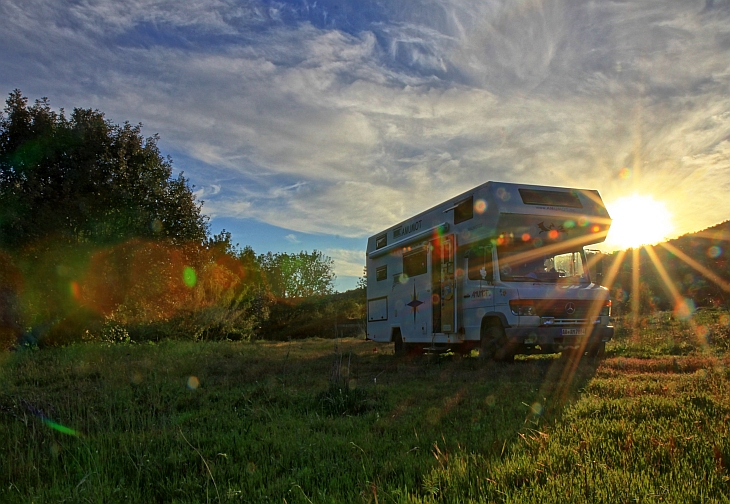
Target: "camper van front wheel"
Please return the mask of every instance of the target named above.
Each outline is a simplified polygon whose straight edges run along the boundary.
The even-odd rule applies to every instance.
[[[600,342],[594,343],[589,347],[588,352],[588,356],[592,358],[600,358],[605,356],[605,342],[601,341]]]
[[[490,325],[483,328],[480,340],[480,348],[479,357],[485,359],[496,358],[499,349],[505,345],[505,336],[501,326],[495,325]]]

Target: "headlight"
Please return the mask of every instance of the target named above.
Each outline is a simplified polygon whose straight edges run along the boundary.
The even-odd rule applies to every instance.
[[[534,304],[532,300],[510,300],[509,303],[511,311],[514,315],[519,316],[535,316]]]
[[[604,303],[603,307],[601,308],[600,315],[603,316],[609,316],[611,315],[612,301],[607,299]]]

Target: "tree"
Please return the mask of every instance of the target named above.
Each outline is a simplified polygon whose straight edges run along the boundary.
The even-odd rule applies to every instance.
[[[280,299],[287,298],[297,298],[331,294],[334,290],[334,281],[336,277],[333,271],[334,261],[320,251],[314,250],[310,253],[302,251],[297,254],[279,253],[274,254],[270,253],[259,255],[259,263],[267,281],[269,289],[274,296]]]
[[[77,317],[82,325],[91,318],[99,318],[124,300],[132,283],[130,276],[112,276],[112,271],[125,271],[122,265],[143,260],[161,265],[154,273],[174,274],[174,258],[189,256],[183,249],[204,247],[208,234],[207,217],[201,214],[201,207],[183,175],[173,176],[172,161],[159,153],[157,136],[143,138],[140,126],[111,124],[99,110],[75,108],[69,118],[63,110],[53,111],[46,97],[30,105],[19,89],[9,94],[4,112],[0,114],[0,250],[22,274],[22,287],[13,286],[0,279],[0,289],[17,301],[18,308],[2,317],[19,320],[20,327],[51,327],[89,310],[83,302],[84,282],[94,281],[109,302],[104,311]],[[102,278],[90,279],[88,270],[105,255],[117,262],[116,266],[100,269],[112,279],[120,279],[119,283],[104,283]],[[165,286],[158,276],[147,280]]]
[[[367,269],[365,266],[363,269],[363,274],[358,280],[356,285],[356,289],[364,291],[366,291],[367,287]]]
[[[172,177],[172,162],[161,155],[157,147],[158,136],[143,138],[140,126],[111,124],[99,110],[76,108],[68,119],[62,109],[59,113],[52,110],[47,99],[38,100],[31,106],[19,90],[14,90],[7,99],[4,114],[0,114],[0,246],[13,250],[40,246],[51,241],[56,244],[105,244],[118,243],[133,238],[163,239],[174,243],[203,242],[208,234],[207,217],[201,214],[201,207],[183,175]]]

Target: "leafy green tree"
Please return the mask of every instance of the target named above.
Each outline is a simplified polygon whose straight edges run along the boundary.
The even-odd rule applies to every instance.
[[[329,257],[324,255],[321,251],[314,250],[310,253],[302,251],[296,254],[280,253],[274,254],[270,252],[259,256],[258,261],[261,269],[267,281],[270,292],[279,299],[288,298],[300,298],[331,294],[334,290],[334,281],[336,277],[333,270],[335,262]]]
[[[367,287],[367,269],[365,266],[363,269],[363,276],[359,277],[356,285],[356,289],[359,290],[366,291]]]
[[[18,320],[19,327],[64,327],[63,321],[78,320],[67,330],[76,333],[91,326],[90,318],[98,319],[129,298],[130,286],[135,285],[133,274],[111,275],[132,264],[144,272],[148,265],[156,265],[147,281],[146,298],[157,291],[149,286],[168,287],[156,273],[177,274],[175,259],[191,256],[182,249],[205,247],[208,231],[208,221],[183,174],[174,177],[171,160],[162,156],[157,147],[158,137],[143,138],[140,126],[112,124],[99,110],[75,108],[68,118],[63,110],[54,111],[45,97],[30,105],[19,89],[8,96],[4,110],[0,115],[0,249],[20,272],[23,279],[19,287],[0,280],[5,297],[12,295],[17,307],[2,318]],[[102,310],[88,310],[83,291],[89,282],[100,287],[105,304]],[[108,277],[90,278],[88,271],[95,266]],[[117,262],[102,268],[96,266],[105,255]],[[172,300],[175,290],[160,293]]]
[[[63,111],[53,112],[47,99],[38,100],[31,106],[19,90],[14,90],[7,99],[4,113],[0,115],[0,246],[12,250],[41,246],[46,243],[77,245],[86,243],[103,244],[117,243],[133,238],[164,239],[174,243],[203,242],[208,234],[207,217],[201,214],[201,208],[183,174],[173,177],[171,160],[162,156],[157,147],[158,137],[143,138],[140,126],[111,124],[99,110],[76,108],[68,119]]]

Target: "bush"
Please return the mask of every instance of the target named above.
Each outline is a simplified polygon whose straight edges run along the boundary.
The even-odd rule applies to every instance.
[[[307,298],[285,299],[279,299],[272,303],[269,318],[263,324],[257,336],[262,339],[280,340],[299,339],[310,337],[332,338],[346,336],[361,336],[365,329],[365,290],[357,289],[342,293]]]

